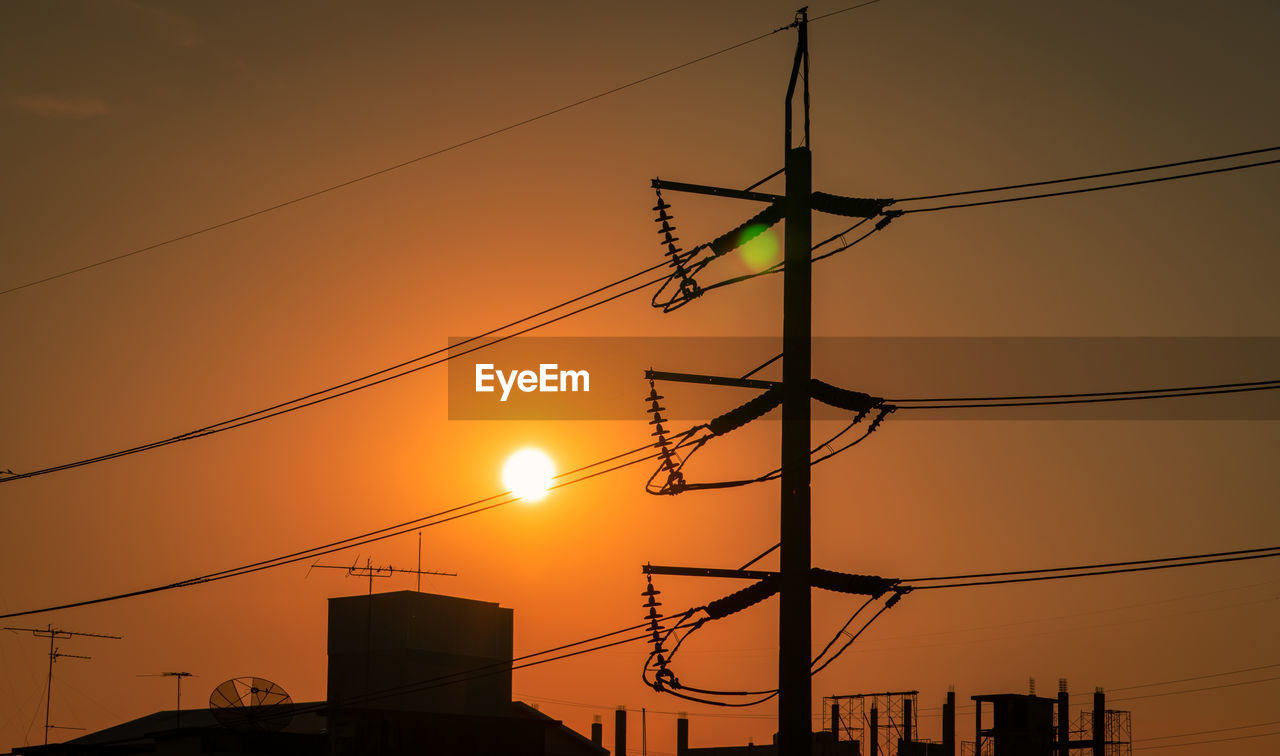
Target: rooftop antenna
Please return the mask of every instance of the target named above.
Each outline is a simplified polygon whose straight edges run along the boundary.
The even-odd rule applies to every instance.
[[[50,729],[83,729],[83,728],[52,725],[50,721],[52,692],[53,666],[55,661],[59,658],[71,658],[88,660],[92,657],[63,653],[54,645],[56,640],[77,637],[109,639],[122,639],[122,636],[94,633],[69,631],[47,625],[45,629],[37,628],[5,627],[5,630],[17,632],[30,632],[34,637],[49,638],[49,659],[46,696],[46,718],[44,728],[44,745],[48,744],[49,733]]]
[[[221,725],[228,728],[274,731],[283,730],[292,718],[292,698],[282,687],[267,679],[254,676],[244,676],[226,680],[217,686],[210,695],[210,708],[215,719]]]
[[[152,674],[138,675],[138,677],[175,677],[177,686],[176,713],[176,722],[175,729],[180,728],[181,716],[181,686],[182,678],[196,676],[189,672],[180,671],[176,672],[165,672],[157,674]]]
[[[414,574],[418,576],[417,586],[420,591],[421,575],[452,576],[457,576],[457,573],[421,569],[420,554],[419,550],[419,567],[415,569],[405,569],[392,566],[377,566],[373,565],[370,558],[366,558],[364,566],[359,564],[358,555],[350,566],[313,564],[310,569],[335,569],[346,570],[346,577],[362,577],[368,579],[368,593],[372,595],[372,587],[374,578],[390,578],[396,573]]]

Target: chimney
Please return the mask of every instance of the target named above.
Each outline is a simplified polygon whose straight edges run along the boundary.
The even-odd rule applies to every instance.
[[[603,742],[603,727],[600,715],[593,715],[593,721],[591,727],[591,739],[592,743],[598,746],[602,746]]]
[[[878,743],[878,730],[879,726],[878,709],[873,705],[870,709],[869,719],[868,750],[869,756],[878,756],[879,752]]]
[[[948,691],[943,708],[942,739],[944,756],[956,756],[955,725],[955,712],[956,708],[954,687]]]
[[[686,712],[680,712],[677,719],[676,746],[676,750],[677,756],[686,756],[689,746],[689,723]]]
[[[1105,695],[1102,688],[1097,687],[1093,697],[1093,719],[1092,726],[1093,756],[1105,756],[1105,720],[1106,716],[1105,703]]]
[[[905,744],[905,748],[909,751],[910,745],[913,741],[913,701],[909,698],[904,698],[903,707],[903,739]]]
[[[1057,734],[1058,756],[1069,756],[1070,746],[1070,720],[1069,697],[1066,678],[1060,678],[1057,700]]]
[[[619,706],[615,714],[615,741],[614,756],[626,756],[626,750],[627,734],[626,730],[627,722],[627,714],[625,706]]]
[[[840,704],[837,702],[831,704],[830,711],[830,724],[833,742],[838,742],[840,738]]]

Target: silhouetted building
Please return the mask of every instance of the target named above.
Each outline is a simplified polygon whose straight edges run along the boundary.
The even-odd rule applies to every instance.
[[[975,696],[975,742],[966,744],[966,753],[978,756],[1128,756],[1131,752],[1130,712],[1106,709],[1105,695],[1099,687],[1092,696],[1092,706],[1081,707],[1078,717],[1072,720],[1066,680],[1062,679],[1056,700],[1032,695],[1008,694]]]
[[[335,706],[373,706],[380,709],[493,716],[504,713],[511,702],[511,674],[492,674],[504,668],[513,655],[513,611],[492,603],[411,591],[395,592],[329,599],[328,627],[328,701]]]
[[[994,756],[1052,756],[1055,744],[1054,711],[1056,703],[1054,699],[1022,694],[973,695],[976,708],[975,721],[975,751],[979,754],[990,753]],[[987,742],[991,743],[989,750],[984,747]]]
[[[526,704],[510,700],[514,613],[493,603],[406,591],[329,600],[328,701],[279,704],[258,718],[247,708],[241,717],[216,716],[210,709],[189,710],[160,712],[61,743],[15,748],[11,753],[35,756],[132,756],[141,754],[255,756],[390,756],[432,754],[452,756],[607,756],[607,750]]]

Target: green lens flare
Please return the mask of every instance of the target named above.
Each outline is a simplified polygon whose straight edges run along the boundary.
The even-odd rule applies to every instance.
[[[761,223],[744,229],[743,236],[752,238],[741,247],[741,258],[749,269],[753,272],[759,272],[772,266],[780,260],[780,250],[777,236]]]

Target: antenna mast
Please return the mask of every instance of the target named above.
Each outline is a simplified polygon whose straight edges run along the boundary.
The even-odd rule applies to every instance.
[[[181,717],[181,686],[182,678],[196,676],[191,673],[184,671],[176,672],[165,672],[157,674],[139,675],[139,677],[172,677],[176,678],[177,688],[176,711],[176,721],[175,728],[180,727]]]
[[[45,629],[35,628],[5,627],[5,630],[17,632],[30,632],[34,637],[49,638],[49,661],[47,679],[46,702],[46,718],[44,728],[44,745],[48,744],[49,733],[50,729],[82,729],[80,728],[59,726],[50,724],[53,673],[54,663],[58,658],[71,658],[88,660],[92,657],[63,653],[54,645],[56,640],[78,637],[122,640],[122,636],[94,633],[69,631],[47,625]]]
[[[311,569],[335,569],[346,570],[346,577],[362,577],[368,579],[368,594],[372,595],[372,587],[374,578],[390,578],[396,573],[413,574],[418,577],[417,585],[420,592],[421,575],[452,576],[457,576],[457,573],[431,570],[421,570],[420,551],[419,552],[419,569],[412,569],[396,568],[390,565],[384,566],[377,566],[373,565],[370,558],[366,558],[364,565],[358,565],[358,555],[350,566],[313,564]]]

